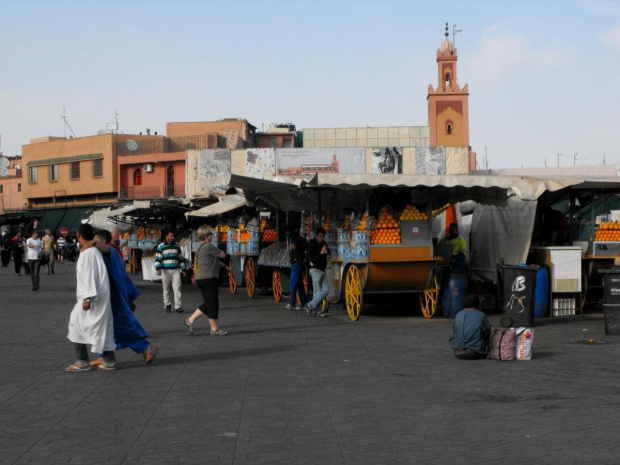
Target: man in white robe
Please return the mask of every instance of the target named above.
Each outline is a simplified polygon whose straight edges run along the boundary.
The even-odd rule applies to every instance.
[[[70,317],[68,339],[74,343],[78,360],[68,367],[65,371],[87,371],[95,367],[91,367],[86,345],[90,345],[92,353],[103,353],[104,362],[96,368],[104,370],[113,370],[116,366],[114,352],[116,345],[114,340],[113,317],[110,296],[110,286],[106,266],[100,253],[93,245],[94,232],[92,226],[88,224],[81,224],[78,230],[78,240],[82,246],[76,268],[77,282],[76,296],[77,300]]]

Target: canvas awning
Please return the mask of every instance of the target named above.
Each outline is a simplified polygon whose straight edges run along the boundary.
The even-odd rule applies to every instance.
[[[199,217],[208,217],[220,215],[229,211],[239,208],[247,206],[248,203],[245,197],[237,194],[225,196],[220,197],[219,201],[197,210],[187,213],[186,216]]]
[[[57,226],[57,231],[54,233],[58,236],[60,229],[65,228],[69,229],[68,235],[73,236],[77,235],[77,228],[81,225],[83,221],[89,218],[92,211],[92,207],[90,208],[71,208],[67,209],[64,215],[59,222]]]
[[[45,211],[36,230],[42,233],[47,229],[51,230],[54,235],[57,235],[57,230],[59,224],[66,212],[67,208],[61,208],[57,209],[50,209]]]
[[[124,215],[133,211],[143,209],[150,209],[151,205],[150,200],[134,200],[133,203],[110,211],[108,217],[112,218],[113,217]]]

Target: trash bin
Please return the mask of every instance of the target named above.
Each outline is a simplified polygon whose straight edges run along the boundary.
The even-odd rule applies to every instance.
[[[603,281],[603,305],[604,313],[605,335],[620,335],[620,267],[613,267],[610,269],[599,269],[598,272],[602,275]]]
[[[442,298],[442,308],[444,315],[449,318],[454,318],[458,312],[463,309],[463,302],[464,298],[467,293],[467,276],[466,272],[460,272],[456,271],[446,274],[445,279],[445,283],[443,287]]]
[[[536,279],[539,266],[511,265],[500,265],[498,268],[502,308],[504,316],[502,323],[503,326],[522,327],[534,327],[535,311]]]

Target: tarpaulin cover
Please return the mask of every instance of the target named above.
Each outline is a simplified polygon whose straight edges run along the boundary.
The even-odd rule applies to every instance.
[[[517,265],[525,262],[529,248],[535,217],[537,203],[525,201],[515,198],[511,198],[505,207],[480,205],[474,209],[471,227],[469,258],[469,268],[470,278],[474,280],[497,282],[496,273],[496,264]]]

